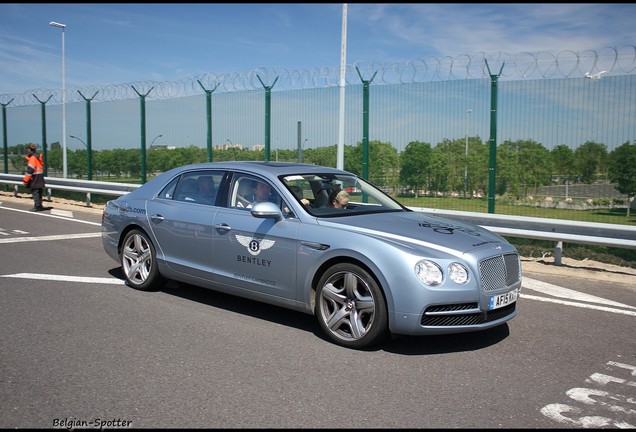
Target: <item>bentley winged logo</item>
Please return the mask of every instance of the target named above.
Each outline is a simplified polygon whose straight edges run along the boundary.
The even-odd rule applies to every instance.
[[[274,245],[275,241],[266,239],[259,240],[253,237],[246,236],[240,235],[235,235],[236,239],[241,245],[245,246],[249,253],[254,256],[258,255],[262,250],[266,250],[270,248]]]

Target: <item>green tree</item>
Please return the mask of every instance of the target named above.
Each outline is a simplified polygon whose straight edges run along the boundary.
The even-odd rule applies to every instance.
[[[608,155],[606,145],[598,143],[592,141],[588,141],[576,149],[574,153],[576,158],[575,166],[580,180],[584,183],[589,184],[593,183],[597,176],[606,177],[602,174],[607,172],[607,159]]]
[[[561,144],[554,147],[550,153],[553,170],[551,174],[565,180],[572,179],[575,173],[575,160],[576,160],[574,151],[566,145]]]
[[[488,188],[489,174],[489,144],[482,141],[480,137],[468,137],[468,155],[467,164],[468,168],[467,183],[468,192],[477,191],[485,192]]]
[[[400,155],[400,169],[399,180],[401,185],[414,190],[416,198],[418,195],[418,191],[427,187],[427,183],[432,156],[432,147],[430,143],[417,141],[413,141],[408,144]]]
[[[305,150],[303,154],[303,158],[306,163],[325,166],[330,167],[336,167],[337,163],[336,157],[337,147],[336,145],[322,147],[309,149]]]
[[[623,144],[611,152],[609,156],[608,168],[610,181],[617,184],[616,189],[621,193],[628,195],[630,200],[636,196],[636,143],[631,143],[628,141]],[[628,209],[627,214],[629,218],[629,211],[630,207],[628,203]]]
[[[433,160],[432,169],[434,189],[442,192],[457,191],[464,190],[464,171],[466,158],[465,157],[465,139],[450,140],[445,139],[433,148]]]
[[[505,141],[498,147],[497,158],[497,168],[496,193],[500,195],[507,193],[513,194],[518,199],[530,194],[536,194],[539,185],[550,184],[551,161],[550,152],[539,143],[531,140],[520,140],[516,141]]]
[[[75,177],[81,179],[86,177],[88,172],[87,167],[87,153],[86,149],[79,149],[75,150],[67,151],[67,165],[68,173],[69,177]]]
[[[375,140],[369,142],[368,155],[368,180],[376,185],[386,187],[394,187],[397,183],[397,179],[399,171],[399,164],[397,150],[391,144]],[[344,169],[361,176],[363,171],[363,145],[360,141],[356,147],[345,146]]]

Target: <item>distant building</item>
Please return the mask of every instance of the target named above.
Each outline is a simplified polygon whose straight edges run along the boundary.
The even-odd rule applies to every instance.
[[[214,150],[225,150],[234,149],[243,150],[244,148],[244,146],[240,144],[220,144],[214,146]]]

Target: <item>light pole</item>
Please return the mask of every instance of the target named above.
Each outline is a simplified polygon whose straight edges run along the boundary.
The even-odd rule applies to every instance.
[[[72,135],[69,135],[70,138],[73,138],[78,140],[87,148],[88,148],[87,144],[80,138],[76,136]]]
[[[468,189],[467,174],[468,152],[468,115],[473,112],[470,108],[466,110],[467,115],[466,122],[465,144],[465,160],[464,181],[464,186],[465,188],[464,193],[464,197],[466,197],[467,189]]]
[[[149,149],[152,149],[155,141],[159,138],[162,137],[162,134],[160,134],[156,136],[152,141],[150,147],[149,145]]]
[[[57,22],[51,21],[50,24],[51,26],[61,28],[62,30],[62,142],[63,164],[63,178],[67,178],[67,157],[66,134],[66,110],[65,106],[66,98],[65,71],[65,45],[64,41],[65,29],[66,25]]]
[[[238,158],[237,157],[236,148],[230,139],[226,139],[226,141],[230,144],[229,148],[231,148],[234,156],[234,157],[235,162]]]
[[[79,140],[85,147],[87,151],[87,178],[88,180],[92,180],[92,165],[91,152],[89,151],[89,147],[86,142],[85,142],[80,138],[76,136],[72,135],[69,135],[70,138],[73,138]]]

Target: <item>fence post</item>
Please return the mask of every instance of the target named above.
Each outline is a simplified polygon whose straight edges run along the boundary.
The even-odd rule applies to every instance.
[[[3,136],[4,158],[4,173],[8,175],[8,149],[7,136],[6,113],[6,106],[10,104],[13,100],[12,98],[7,104],[2,104],[3,132]]]
[[[78,89],[78,92],[82,98],[86,101],[86,126],[87,140],[86,144],[87,152],[87,179],[92,181],[92,144],[91,121],[91,105],[90,103],[98,93],[97,90],[91,98],[86,98]]]
[[[561,266],[562,262],[562,258],[563,242],[561,241],[557,241],[559,242],[555,242],[554,253],[554,265],[559,266]]]
[[[271,116],[271,90],[279,78],[277,77],[274,81],[271,86],[266,86],[257,74],[257,77],[261,83],[265,90],[265,161],[270,161],[270,138]]]
[[[148,92],[143,95],[138,92],[132,84],[131,86],[136,93],[137,93],[140,98],[141,122],[141,184],[146,184],[146,138],[145,105],[145,99],[147,95],[151,92],[154,87],[152,87]]]
[[[503,63],[500,70],[499,75],[492,75],[487,60],[485,60],[491,79],[491,104],[490,127],[490,145],[489,168],[489,180],[488,203],[488,213],[495,213],[495,197],[496,175],[496,158],[497,146],[496,142],[497,120],[497,82],[505,64]]]
[[[362,164],[362,178],[368,181],[368,171],[369,149],[369,85],[373,80],[377,73],[377,71],[374,73],[370,80],[364,80],[357,66],[356,70],[363,84],[363,139],[362,143],[363,147]]]
[[[206,94],[206,109],[207,131],[207,146],[208,162],[213,162],[212,147],[212,132],[211,109],[211,95],[218,87],[221,83],[217,83],[215,87],[211,90],[206,89],[200,81],[201,80],[197,80],[197,81]]]

